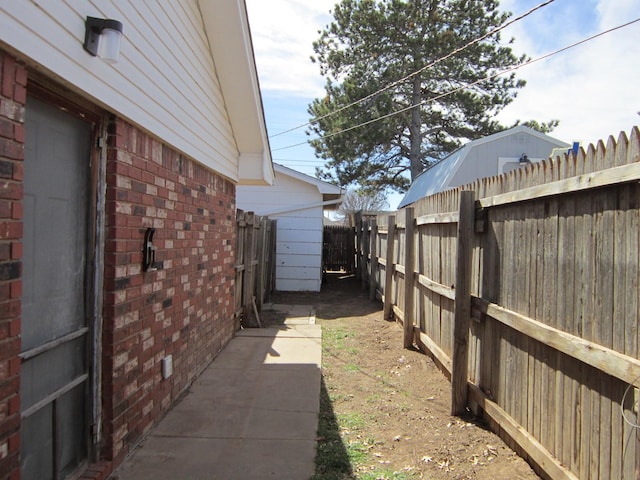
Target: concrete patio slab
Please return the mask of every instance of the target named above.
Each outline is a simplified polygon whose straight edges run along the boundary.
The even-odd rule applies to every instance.
[[[306,480],[313,475],[321,379],[321,326],[308,324],[316,317],[311,306],[289,306],[286,311],[292,314],[292,324],[287,320],[282,328],[246,329],[238,334],[194,383],[181,401],[176,405],[111,477],[115,480],[235,479],[252,480],[271,479]],[[307,318],[307,324],[298,325],[300,318]]]

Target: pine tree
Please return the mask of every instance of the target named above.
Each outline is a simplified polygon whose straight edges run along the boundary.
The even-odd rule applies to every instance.
[[[524,61],[525,57],[516,58],[509,46],[502,43],[499,32],[432,66],[428,65],[486,34],[506,21],[510,14],[499,12],[497,0],[343,0],[333,9],[334,20],[313,44],[315,55],[312,60],[319,63],[322,75],[326,77],[326,97],[313,100],[308,109],[314,120],[307,134],[320,137],[310,141],[318,157],[326,160],[325,167],[317,170],[317,177],[345,186],[358,184],[364,189],[405,191],[410,180],[460,146],[463,140],[473,140],[505,129],[495,119],[496,114],[515,98],[517,90],[526,84],[512,73],[491,78],[496,73]],[[371,97],[353,106],[344,107],[365,97]],[[392,87],[376,93],[388,84]],[[552,123],[541,127],[554,128]]]

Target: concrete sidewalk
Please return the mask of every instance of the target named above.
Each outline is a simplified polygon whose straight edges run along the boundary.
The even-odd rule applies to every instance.
[[[321,379],[321,327],[316,325],[312,306],[273,306],[287,311],[287,319],[281,328],[246,329],[239,332],[191,387],[189,391],[110,478],[121,480],[188,480],[267,479],[307,480],[313,475]]]

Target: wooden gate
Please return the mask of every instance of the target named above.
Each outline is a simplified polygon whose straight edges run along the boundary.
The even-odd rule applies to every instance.
[[[237,226],[235,300],[236,329],[240,327],[240,322],[244,326],[259,326],[259,318],[258,313],[262,308],[263,303],[268,300],[275,283],[275,260],[276,220],[271,220],[267,217],[258,216],[251,212],[237,210]]]
[[[350,273],[355,272],[355,232],[352,227],[344,226],[325,226],[323,236],[323,271],[343,271]]]

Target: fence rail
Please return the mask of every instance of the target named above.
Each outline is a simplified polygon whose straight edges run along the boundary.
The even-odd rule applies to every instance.
[[[545,477],[571,479],[633,479],[640,473],[640,436],[637,431],[640,378],[640,344],[639,315],[640,271],[638,259],[640,241],[640,131],[635,127],[628,138],[624,133],[569,156],[533,164],[498,177],[479,180],[470,185],[427,197],[394,215],[380,216],[374,222],[362,221],[357,225],[359,271],[371,294],[383,300],[385,315],[404,324],[406,345],[415,343],[435,359],[452,381],[451,412],[456,415],[468,408],[488,419],[490,424]]]

